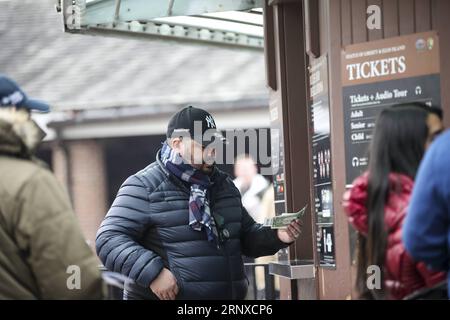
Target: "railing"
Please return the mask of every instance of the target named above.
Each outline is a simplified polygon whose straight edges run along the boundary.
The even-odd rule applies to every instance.
[[[443,281],[430,288],[426,288],[420,289],[412,293],[404,298],[404,300],[445,300],[449,299],[449,294],[447,291],[447,281]]]
[[[123,300],[123,293],[125,282],[127,278],[123,275],[119,273],[107,271],[105,267],[101,266],[100,269],[103,281],[106,285],[107,289],[107,297],[104,299],[111,300]]]
[[[248,263],[244,264],[246,274],[249,281],[249,291],[246,299],[257,300],[273,300],[279,298],[274,285],[274,277],[269,274],[269,269],[268,264]],[[107,300],[123,300],[123,290],[126,277],[117,273],[108,271],[103,266],[99,268],[101,269],[103,281],[107,284],[108,293]],[[449,298],[447,290],[447,281],[443,281],[433,287],[421,289],[416,291],[404,298],[404,300],[420,300],[431,299],[435,300],[442,299],[447,299]],[[265,288],[263,292],[258,292],[255,273],[256,268],[264,268],[264,274]]]
[[[269,268],[268,264],[248,263],[244,264],[246,274],[249,281],[249,289],[247,299],[254,300],[274,300],[279,298],[274,283],[274,277],[269,274]],[[107,300],[123,300],[123,290],[126,277],[118,273],[110,272],[104,267],[100,265],[100,270],[102,273],[102,277],[107,286],[108,292]],[[256,280],[256,268],[263,268],[264,272],[264,279],[265,287],[263,291],[258,291]]]
[[[274,278],[269,272],[269,264],[253,263],[245,263],[244,266],[247,277],[249,281],[249,288],[247,296],[247,299],[252,300],[274,300],[279,298],[278,293],[275,289],[275,285]],[[256,282],[256,271],[255,273],[256,268],[264,268],[264,282],[265,284],[264,291],[260,292],[258,290]]]

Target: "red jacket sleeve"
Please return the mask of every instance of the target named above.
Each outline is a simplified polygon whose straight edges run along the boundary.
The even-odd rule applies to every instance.
[[[416,264],[416,268],[424,280],[426,287],[432,287],[445,280],[446,280],[447,276],[445,272],[440,271],[434,271],[428,268],[424,262],[420,262]]]
[[[348,190],[344,193],[343,202],[342,204],[345,212],[349,218],[349,222],[352,224],[355,229],[364,235],[367,235],[368,230],[367,215],[367,210],[366,206],[367,196],[368,174],[366,173],[355,180],[352,188]]]

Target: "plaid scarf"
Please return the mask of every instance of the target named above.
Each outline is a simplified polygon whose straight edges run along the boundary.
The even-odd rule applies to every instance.
[[[189,224],[194,230],[199,231],[205,229],[209,241],[215,241],[218,237],[217,231],[214,220],[211,216],[209,204],[206,194],[211,184],[210,177],[199,170],[186,163],[179,153],[175,152],[165,141],[161,150],[161,160],[169,172],[184,181],[190,184],[189,213]]]

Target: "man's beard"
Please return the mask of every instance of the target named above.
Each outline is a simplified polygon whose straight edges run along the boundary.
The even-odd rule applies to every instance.
[[[212,164],[208,164],[204,163],[204,165],[203,163],[200,169],[200,171],[208,175],[210,175],[213,171],[215,165],[214,163]]]

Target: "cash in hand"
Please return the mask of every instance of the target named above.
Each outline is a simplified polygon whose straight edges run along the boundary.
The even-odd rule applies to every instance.
[[[272,229],[280,229],[287,228],[288,225],[294,220],[298,219],[303,216],[306,211],[307,205],[300,210],[300,211],[292,213],[282,213],[281,215],[271,218],[266,218],[264,223],[263,226],[268,227]]]

